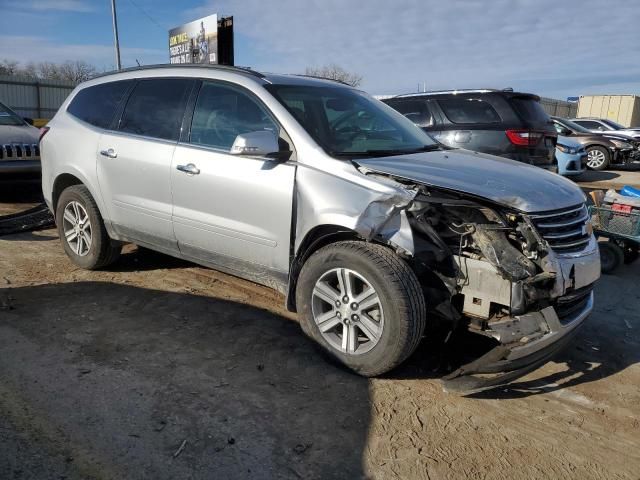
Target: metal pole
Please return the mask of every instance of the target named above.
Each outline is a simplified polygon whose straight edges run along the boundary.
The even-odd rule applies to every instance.
[[[119,43],[117,22],[117,18],[115,0],[111,0],[112,14],[113,27],[114,37],[115,57],[116,61],[116,67],[119,71],[121,68],[120,50]]]

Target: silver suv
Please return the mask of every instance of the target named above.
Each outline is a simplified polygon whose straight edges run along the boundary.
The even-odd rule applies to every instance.
[[[362,92],[336,82],[291,75],[268,75],[231,67],[169,66],[140,68],[102,76],[78,86],[58,111],[42,141],[44,196],[55,217],[65,251],[74,263],[86,269],[103,268],[117,259],[123,242],[131,242],[269,286],[285,294],[287,308],[298,312],[302,329],[328,352],[359,374],[373,377],[391,370],[412,354],[423,336],[438,327],[465,328],[493,340],[495,348],[477,361],[450,374],[447,381],[450,388],[479,389],[507,381],[540,364],[569,339],[593,308],[592,288],[600,272],[598,249],[591,231],[583,193],[573,183],[553,173],[507,159],[443,147],[398,112]]]

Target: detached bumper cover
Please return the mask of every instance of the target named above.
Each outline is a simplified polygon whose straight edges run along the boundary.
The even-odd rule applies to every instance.
[[[588,292],[573,308],[570,315],[561,319],[557,313],[556,308],[550,306],[537,312],[530,313],[511,319],[519,324],[528,325],[533,328],[537,325],[543,333],[537,337],[528,341],[509,344],[501,344],[473,362],[465,365],[443,378],[443,384],[446,390],[460,392],[471,393],[503,385],[537,368],[548,361],[555,354],[566,346],[593,309],[593,293],[590,288]],[[504,323],[508,325],[508,320]],[[526,336],[522,338],[528,340]]]

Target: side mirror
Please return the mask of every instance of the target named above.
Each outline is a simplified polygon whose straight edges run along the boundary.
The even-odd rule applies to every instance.
[[[27,117],[23,117],[23,120],[27,123],[32,126],[34,125],[34,120],[31,118]]]
[[[275,133],[271,131],[264,130],[262,131],[255,131],[237,135],[233,144],[230,150],[230,154],[234,155],[255,156],[261,157],[268,156],[276,157],[280,151],[278,139]]]

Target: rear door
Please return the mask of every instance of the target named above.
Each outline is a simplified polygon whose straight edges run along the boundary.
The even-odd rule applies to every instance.
[[[286,280],[289,263],[295,162],[277,162],[265,158],[231,155],[229,151],[238,134],[264,130],[281,133],[280,127],[265,105],[248,91],[233,84],[208,80],[202,82],[190,124],[185,127],[190,132],[176,149],[171,170],[173,197],[173,223],[180,251],[186,256],[262,283],[269,284],[269,278],[275,275]]]
[[[115,122],[114,131],[105,132],[99,140],[97,170],[101,192],[113,226],[117,232],[129,239],[168,250],[177,250],[171,219],[172,205],[170,175],[172,157],[175,150],[188,97],[194,83],[192,79],[176,78],[155,78],[138,81],[128,99],[121,116]]]

